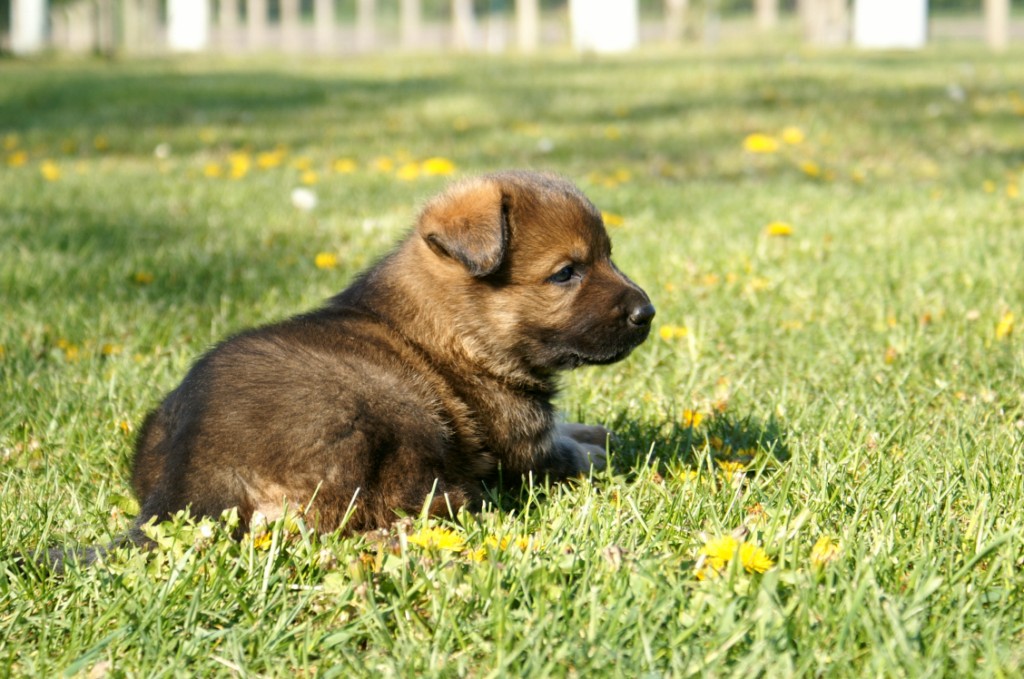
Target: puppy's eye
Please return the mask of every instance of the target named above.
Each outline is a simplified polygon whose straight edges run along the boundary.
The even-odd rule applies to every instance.
[[[567,265],[551,276],[549,277],[548,281],[554,283],[567,283],[575,276],[579,277],[575,268],[571,265]]]

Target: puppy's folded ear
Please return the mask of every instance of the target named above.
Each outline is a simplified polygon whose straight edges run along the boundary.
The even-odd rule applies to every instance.
[[[508,212],[500,183],[489,179],[476,179],[459,183],[427,204],[420,215],[417,231],[433,251],[439,255],[457,260],[475,277],[487,276],[498,270],[505,257],[509,235]]]

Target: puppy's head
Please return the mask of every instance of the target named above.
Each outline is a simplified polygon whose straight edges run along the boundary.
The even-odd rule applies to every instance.
[[[542,374],[585,364],[607,364],[624,358],[647,337],[655,310],[645,292],[615,267],[611,259],[611,245],[599,211],[574,185],[556,175],[510,171],[459,182],[426,205],[417,224],[417,236],[429,249],[429,266],[441,272],[442,299],[473,346],[482,347],[488,359],[515,363]]]

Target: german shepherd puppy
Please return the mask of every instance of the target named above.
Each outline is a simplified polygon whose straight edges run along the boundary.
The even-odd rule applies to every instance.
[[[145,420],[137,440],[131,483],[142,510],[128,539],[145,543],[140,526],[187,508],[193,515],[218,517],[225,510],[236,507],[244,530],[257,512],[272,520],[290,506],[321,531],[360,531],[387,526],[403,514],[416,515],[426,506],[437,516],[480,503],[487,482],[532,473],[562,480],[604,465],[606,428],[556,424],[553,406],[558,372],[586,364],[608,364],[624,358],[648,336],[655,310],[645,292],[616,268],[600,212],[573,184],[555,175],[527,172],[503,172],[457,182],[425,205],[412,232],[388,255],[320,309],[232,337],[209,351]]]

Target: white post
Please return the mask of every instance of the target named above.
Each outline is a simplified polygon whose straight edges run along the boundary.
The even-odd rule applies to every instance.
[[[679,43],[684,39],[686,31],[686,22],[689,6],[689,0],[665,0],[665,38],[668,43]]]
[[[847,39],[848,21],[846,0],[798,0],[798,7],[803,26],[805,39],[812,44],[824,46],[834,46],[844,44]]]
[[[769,31],[775,29],[778,24],[778,0],[755,0],[755,9],[757,29],[764,31]]]
[[[167,34],[168,46],[171,51],[180,52],[198,52],[207,48],[209,40],[210,9],[208,0],[168,0],[167,6],[168,22]]]
[[[330,53],[333,49],[335,26],[335,10],[333,0],[314,0],[314,28],[316,49],[319,54]]]
[[[452,0],[453,43],[456,50],[467,50],[474,46],[475,38],[475,32],[472,0]]]
[[[280,25],[282,48],[287,53],[293,53],[299,51],[301,42],[300,31],[300,11],[299,0],[281,0],[280,5]]]
[[[571,30],[573,46],[579,51],[608,52],[621,52],[631,50],[638,45],[638,0],[569,0]]]
[[[414,50],[420,47],[422,27],[422,17],[421,0],[401,0],[400,9],[400,43],[402,48],[406,50]]]
[[[856,46],[864,48],[899,49],[918,49],[925,45],[927,33],[927,0],[903,0],[899,3],[888,0],[856,0],[854,5],[853,28],[853,38]]]
[[[536,51],[540,43],[540,32],[539,5],[538,0],[516,0],[515,5],[517,42],[519,50],[527,53]]]
[[[261,50],[265,48],[268,18],[268,11],[267,0],[248,0],[246,21],[247,23],[247,48],[251,51]]]
[[[357,49],[362,52],[370,51],[374,49],[376,40],[376,4],[375,0],[358,0],[357,5],[356,28],[356,37]]]
[[[11,42],[12,52],[17,55],[25,55],[39,52],[44,46],[47,5],[46,0],[11,0],[10,10]]]
[[[984,6],[986,33],[986,43],[991,49],[999,51],[1005,50],[1009,43],[1009,32],[1010,0],[985,0]]]

